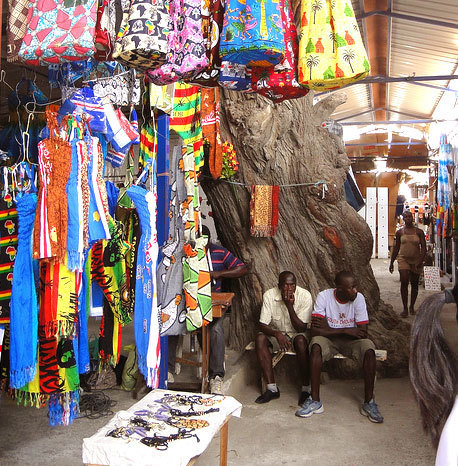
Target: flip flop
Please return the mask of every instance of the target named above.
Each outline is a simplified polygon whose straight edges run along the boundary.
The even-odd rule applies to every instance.
[[[400,315],[402,318],[406,318],[408,317],[408,313],[407,311],[403,311]]]

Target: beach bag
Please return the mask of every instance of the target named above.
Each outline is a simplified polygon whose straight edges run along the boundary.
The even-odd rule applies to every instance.
[[[202,24],[206,54],[209,61],[208,67],[199,73],[192,79],[192,83],[207,87],[214,87],[218,85],[218,78],[221,67],[221,59],[219,55],[219,48],[224,15],[224,1],[220,0],[203,0],[202,5]]]
[[[97,11],[97,0],[80,0],[76,1],[62,0],[38,0],[30,5],[27,20],[27,29],[19,53],[19,57],[23,62],[37,66],[41,64],[57,64],[72,61],[78,61],[86,59],[94,55],[95,49],[94,40]]]
[[[147,73],[149,81],[157,85],[165,85],[188,78],[201,71],[207,67],[209,63],[206,53],[202,29],[201,8],[201,0],[170,0],[169,5],[169,16],[168,50],[166,63],[160,67]]]
[[[366,51],[364,47],[352,6],[351,2],[347,0],[303,0],[301,7],[301,26],[299,54],[299,82],[311,89],[318,90],[326,90],[335,89],[364,78],[369,74],[370,68]]]
[[[218,78],[218,82],[220,86],[230,90],[235,90],[239,91],[252,92],[251,85],[251,70],[244,65],[236,64],[225,61],[223,61],[221,65],[221,70]]]
[[[292,10],[290,0],[282,0],[281,5],[281,14],[285,29],[285,56],[284,60],[273,68],[265,68],[253,67],[251,71],[252,73],[252,89],[256,92],[278,103],[288,99],[298,98],[306,95],[308,90],[299,84],[297,78],[298,43],[297,33]]]
[[[98,7],[96,27],[95,42],[96,51],[94,57],[100,61],[108,61],[112,60],[112,53],[116,36],[116,9],[115,0],[101,0]]]
[[[167,37],[169,17],[167,7],[166,0],[132,0],[128,14],[123,15],[123,20],[117,40],[119,43],[113,54],[113,58],[138,69],[148,69],[157,67],[164,63],[168,49]]]
[[[243,3],[238,0],[228,0],[224,17],[224,23],[220,47],[221,60],[249,66],[269,67],[283,61],[285,48],[284,41],[284,31],[280,9],[280,2],[272,0],[247,0]]]

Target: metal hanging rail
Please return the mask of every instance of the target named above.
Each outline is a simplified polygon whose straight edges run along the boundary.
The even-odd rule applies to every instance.
[[[426,142],[390,142],[379,142],[375,143],[355,143],[345,144],[346,147],[356,147],[363,146],[367,147],[380,146],[389,146],[387,145],[396,146],[408,146],[425,145],[428,143]]]
[[[418,120],[392,120],[372,122],[363,121],[349,122],[339,122],[340,125],[347,126],[362,126],[379,125],[402,124],[400,125],[417,124],[435,123],[444,122],[458,122],[458,119],[420,119]]]

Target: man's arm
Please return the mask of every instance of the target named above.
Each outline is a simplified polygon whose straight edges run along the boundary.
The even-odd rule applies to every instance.
[[[331,328],[328,323],[327,318],[325,317],[312,316],[312,328],[311,332],[312,336],[322,336],[326,337],[333,336],[344,336],[356,339],[361,339],[367,337],[367,324],[359,325],[357,327],[347,328]]]
[[[265,324],[261,322],[259,324],[259,328],[261,332],[268,336],[272,336],[276,338],[279,344],[279,346],[282,351],[286,351],[290,349],[291,348],[291,344],[287,337],[280,331],[276,330]]]
[[[424,232],[419,228],[417,228],[417,233],[420,239],[420,245],[421,249],[420,253],[420,257],[417,265],[421,265],[424,261],[426,253],[426,244]]]
[[[393,273],[394,267],[394,262],[399,252],[400,246],[400,230],[398,230],[395,235],[394,243],[391,254],[391,259],[390,263],[389,268],[390,273]]]
[[[282,294],[282,298],[287,308],[291,322],[294,328],[298,333],[305,332],[307,329],[307,323],[303,322],[297,315],[294,308],[295,297],[293,293],[290,297]],[[311,308],[311,299],[309,305]]]
[[[217,280],[225,278],[239,278],[248,274],[248,268],[246,265],[242,265],[229,270],[213,271],[211,273],[211,278]]]

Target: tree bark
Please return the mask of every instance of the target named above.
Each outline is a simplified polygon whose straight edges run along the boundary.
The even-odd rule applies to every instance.
[[[227,91],[223,93],[221,105],[221,123],[222,137],[232,142],[237,152],[240,167],[235,180],[244,186],[202,178],[202,186],[211,205],[217,233],[222,243],[250,267],[249,275],[232,283],[236,296],[233,302],[230,327],[230,343],[236,349],[242,349],[256,335],[263,293],[268,289],[277,285],[279,272],[289,270],[295,273],[298,285],[310,290],[314,299],[320,290],[333,287],[335,274],[342,270],[351,270],[358,279],[359,289],[366,298],[370,319],[370,335],[378,349],[388,349],[388,361],[379,366],[379,372],[386,375],[404,374],[408,361],[408,340],[409,326],[398,317],[390,306],[383,303],[370,264],[372,248],[372,236],[366,223],[345,200],[344,185],[349,164],[343,141],[320,125],[342,101],[340,97],[331,97],[314,106],[311,93],[306,97],[276,105],[260,96]],[[285,185],[290,184],[314,183],[324,179],[328,187],[324,194],[321,186],[280,187],[278,229],[274,238],[258,238],[250,236],[249,208],[251,184]],[[356,368],[350,364],[343,364],[339,370],[341,375],[352,375]]]

